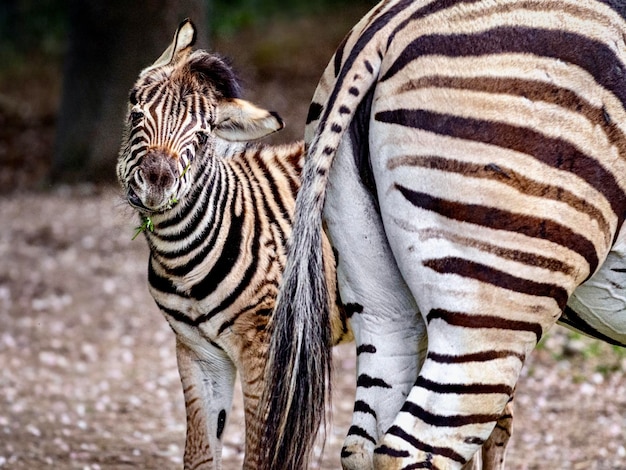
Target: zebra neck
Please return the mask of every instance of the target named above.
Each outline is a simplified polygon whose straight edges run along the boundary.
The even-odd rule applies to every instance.
[[[159,263],[167,270],[184,267],[193,268],[189,265],[193,253],[206,246],[207,242],[216,238],[222,216],[220,212],[225,209],[228,202],[229,171],[226,165],[213,162],[199,167],[193,177],[194,182],[188,193],[170,210],[152,216],[153,230],[145,232],[153,260]]]

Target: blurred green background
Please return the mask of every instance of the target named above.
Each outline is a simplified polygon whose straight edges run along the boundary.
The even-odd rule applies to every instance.
[[[186,17],[192,18],[199,31],[198,47],[208,48],[230,58],[243,80],[247,98],[279,112],[287,122],[288,128],[274,140],[298,139],[302,136],[306,109],[320,75],[338,43],[351,27],[376,2],[363,0],[237,0],[147,0],[135,2],[115,0],[4,0],[0,4],[0,193],[47,188],[59,183],[84,183],[107,184],[114,181],[114,170],[128,91],[142,68],[150,64],[168,44],[178,24]]]

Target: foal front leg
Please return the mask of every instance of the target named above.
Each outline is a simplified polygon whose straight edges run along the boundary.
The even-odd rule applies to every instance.
[[[184,470],[221,470],[222,436],[228,415],[231,410],[236,369],[232,362],[222,350],[210,344],[203,345],[199,353],[192,349],[177,338],[176,347],[178,366],[184,393],[187,422],[187,430],[184,457]]]

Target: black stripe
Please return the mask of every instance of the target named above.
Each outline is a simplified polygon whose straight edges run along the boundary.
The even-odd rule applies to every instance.
[[[356,303],[348,303],[343,306],[343,307],[345,314],[348,318],[350,318],[356,313],[362,313],[364,309],[363,305]]]
[[[393,32],[388,36],[387,47],[388,50],[395,37],[399,33],[416,20],[426,16],[430,15],[439,11],[454,7],[458,4],[469,4],[484,1],[482,0],[440,0],[438,1],[434,1],[418,10],[405,20],[398,25]],[[414,33],[408,33],[412,35]]]
[[[564,311],[563,315],[559,318],[558,322],[577,330],[578,330],[590,336],[616,346],[626,347],[626,344],[620,342],[600,332],[582,319],[575,310],[568,306],[567,306]]]
[[[355,453],[347,450],[346,447],[342,447],[340,455],[341,459],[344,459],[349,457],[353,455]]]
[[[164,91],[165,85],[161,86],[159,82],[149,84],[152,85],[145,88],[144,97],[140,100],[147,103],[152,101],[154,97],[158,93],[163,94],[168,92]],[[155,106],[160,103],[157,101],[150,104],[149,109],[153,112],[150,114],[156,115],[155,110]]]
[[[376,420],[377,415],[375,411],[365,402],[361,400],[356,400],[354,406],[354,413],[359,412],[372,415]]]
[[[434,320],[439,319],[444,321],[450,325],[468,328],[503,329],[515,331],[527,331],[535,334],[537,343],[541,339],[542,331],[541,325],[537,323],[514,320],[510,320],[499,317],[458,312],[453,312],[441,309],[432,309],[427,316],[427,322],[429,323]]]
[[[160,276],[155,270],[153,265],[154,261],[150,260],[148,264],[148,282],[151,287],[159,291],[164,293],[175,294],[180,295],[180,293],[174,285],[171,280],[165,277]]]
[[[165,315],[170,317],[176,321],[192,326],[197,326],[193,320],[193,319],[189,317],[183,313],[177,310],[171,309],[166,307],[154,299],[157,306]]]
[[[144,135],[140,135],[135,137],[134,137],[132,141],[130,143],[130,147],[134,149],[134,148],[140,144],[143,144],[142,149],[146,149],[148,146],[148,142],[145,136]],[[145,129],[142,128],[137,128],[132,134],[136,134]]]
[[[334,65],[334,76],[337,77],[341,70],[341,65],[346,44],[351,34],[347,34],[343,39],[336,49],[335,53],[333,57]]]
[[[316,120],[319,119],[320,116],[323,110],[323,106],[321,104],[314,102],[312,102],[309,107],[309,108],[306,120],[306,125],[307,125]]]
[[[133,162],[134,157],[135,159],[135,152],[139,153],[139,149],[133,150],[133,153],[127,162],[127,164],[131,162],[133,163],[128,167],[126,168],[125,173],[126,176],[131,176],[135,170],[140,165],[142,160],[141,159],[137,159]],[[141,150],[142,152],[146,149],[142,148]]]
[[[489,266],[460,258],[449,257],[445,258],[426,260],[423,262],[424,266],[433,270],[441,274],[455,274],[459,276],[465,277],[523,294],[553,298],[556,302],[562,311],[565,307],[569,296],[566,290],[559,285],[533,281],[512,275]]]
[[[376,439],[369,434],[366,430],[358,426],[354,425],[352,425],[348,431],[347,436],[353,435],[358,436],[363,438],[366,439],[374,444],[376,444]]]
[[[504,394],[510,396],[513,392],[513,388],[503,384],[487,384],[479,383],[465,384],[437,383],[420,376],[415,382],[415,386],[423,388],[441,394]]]
[[[407,400],[400,411],[408,413],[429,425],[441,427],[460,427],[474,424],[495,423],[500,416],[499,414],[483,414],[461,415],[442,415],[431,413],[418,405],[408,401]]]
[[[503,432],[508,436],[510,437],[511,435],[511,433],[508,428],[498,424],[496,424],[495,428],[496,428]],[[506,444],[502,443],[496,443],[497,446],[503,446]]]
[[[396,458],[406,458],[410,457],[409,452],[404,450],[397,450],[389,447],[385,445],[375,448],[374,453],[381,455],[385,455],[390,456]]]
[[[434,466],[431,461],[426,461],[424,462],[414,463],[403,467],[399,470],[411,470],[422,469],[435,470],[439,470],[438,467]]]
[[[375,346],[370,344],[361,344],[357,349],[356,354],[359,355],[363,353],[376,353],[377,350]]]
[[[357,380],[357,387],[366,388],[371,388],[378,387],[388,389],[393,388],[382,379],[378,378],[374,378],[366,374],[360,374]]]
[[[226,422],[226,416],[227,418],[226,412],[223,408],[219,413],[218,416],[217,429],[216,436],[218,440],[222,440],[221,439],[224,429]]]
[[[398,426],[394,425],[387,432],[387,434],[392,435],[401,439],[413,446],[413,447],[426,453],[439,455],[444,457],[461,463],[465,463],[464,457],[452,449],[445,447],[435,447],[420,441],[415,437],[406,433],[403,429]],[[392,455],[382,449],[380,452],[376,448],[375,453],[383,453],[387,455]],[[393,451],[393,449],[387,449]],[[407,458],[409,455],[405,455]]]
[[[536,296],[553,298],[557,303],[561,311],[565,308],[569,296],[566,290],[558,285],[533,281],[517,277],[489,266],[460,258],[452,257],[447,258],[424,260],[423,265],[441,274],[453,274],[487,283],[505,289],[524,294]]]
[[[440,354],[433,352],[428,352],[427,359],[428,359],[441,364],[457,364],[469,362],[485,362],[510,357],[517,357],[522,363],[526,357],[522,354],[514,351],[506,350],[499,351],[488,351],[454,356],[452,355]]]
[[[245,311],[230,315],[228,320],[222,323],[218,329],[217,336],[221,335],[224,331],[232,327],[241,316],[248,313],[256,307],[258,307],[258,305],[251,307],[247,308]],[[274,311],[269,308],[262,308],[253,313],[257,316],[266,317],[270,317]],[[264,330],[266,325],[262,324],[257,325],[257,331]]]
[[[396,184],[395,186],[410,203],[417,207],[437,213],[451,219],[474,224],[497,230],[501,230],[520,233],[533,238],[544,239],[565,247],[581,255],[589,264],[590,274],[596,270],[599,261],[593,243],[582,235],[552,220],[526,215],[512,213],[506,210],[475,204],[469,204],[442,199],[425,193],[415,191]]]

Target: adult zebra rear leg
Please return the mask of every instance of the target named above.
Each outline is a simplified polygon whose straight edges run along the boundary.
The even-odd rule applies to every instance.
[[[489,348],[471,346],[476,344],[471,334],[461,334],[453,330],[463,328],[459,323],[472,323],[471,319],[455,312],[447,312],[431,309],[429,313],[429,341],[435,351],[444,343],[448,345],[466,343],[461,347],[456,347],[450,356],[454,362],[441,363],[436,359],[427,359],[413,388],[394,423],[375,452],[375,467],[382,469],[399,469],[417,465],[429,465],[440,470],[462,468],[489,438],[510,397],[522,366],[525,350],[535,343],[532,339],[517,341],[512,337],[508,341],[491,343]],[[433,327],[435,323],[444,324],[441,333],[435,333]],[[494,359],[484,359],[494,352],[501,355]],[[475,316],[478,322],[486,320]]]
[[[357,344],[357,386],[352,424],[342,447],[341,458],[343,468],[351,470],[364,470],[373,468],[372,458],[375,447],[393,421],[409,390],[418,370],[418,357],[415,353],[419,346],[420,328],[413,323],[402,322],[399,318],[388,323],[394,328],[387,328],[384,335],[376,334],[385,326],[372,321],[375,313],[389,313],[378,305],[366,301],[363,309],[353,315],[351,324]],[[362,301],[363,297],[354,297]],[[412,350],[407,350],[408,345]]]
[[[371,470],[374,448],[392,423],[417,377],[421,358],[425,356],[425,327],[414,300],[399,272],[387,241],[374,198],[358,177],[352,141],[346,137],[340,146],[329,184],[329,193],[337,197],[330,197],[324,211],[328,221],[327,232],[336,254],[338,286],[342,296],[341,300],[346,308],[355,340],[357,355],[357,384],[353,420],[341,452],[342,465],[345,470]],[[363,250],[363,243],[376,248],[371,250]]]
[[[439,250],[422,239],[423,261],[417,261],[409,256],[399,261],[400,268],[420,303],[427,326],[429,351],[416,383],[396,419],[375,451],[375,467],[380,469],[431,468],[454,470],[462,468],[488,439],[511,397],[525,358],[536,344],[545,329],[559,316],[560,308],[554,298],[511,291],[502,287],[503,282],[512,281],[511,276],[501,272],[491,285],[480,279],[492,271],[487,265],[470,272],[471,261],[446,255],[446,251],[460,253],[459,248],[439,240]],[[387,226],[389,238],[399,240],[398,233]],[[397,260],[400,248],[392,243]],[[502,309],[508,312],[507,318],[498,314]]]

